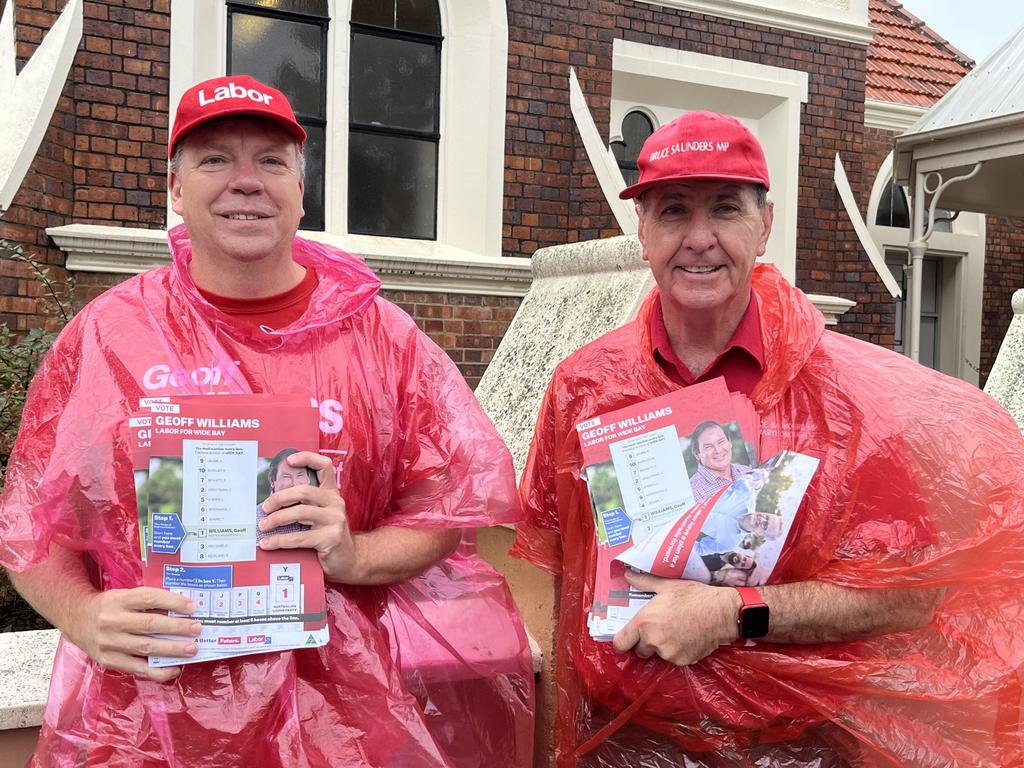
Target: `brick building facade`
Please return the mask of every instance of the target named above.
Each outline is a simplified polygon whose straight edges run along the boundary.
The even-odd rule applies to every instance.
[[[863,213],[867,209],[875,177],[899,132],[865,125],[873,51],[866,42],[871,34],[827,36],[686,9],[686,3],[602,0],[591,2],[507,0],[507,60],[500,256],[529,258],[536,248],[619,234],[569,109],[567,83],[569,68],[574,67],[604,142],[615,137],[615,46],[623,42],[655,50],[683,51],[706,58],[801,74],[807,84],[798,123],[799,166],[793,184],[795,251],[792,273],[803,290],[857,301],[842,318],[837,330],[889,347],[894,345],[896,306],[870,264],[842,206],[833,181],[834,157],[839,153]],[[166,226],[165,159],[173,56],[171,0],[91,0],[83,4],[82,40],[46,135],[13,204],[0,221],[0,237],[23,245],[60,275],[66,258],[44,229],[73,223],[161,230]],[[436,290],[386,281],[385,295],[397,302],[453,357],[471,384],[478,380],[519,304],[515,291],[481,292]],[[972,363],[987,372],[1010,317],[1009,296],[1022,282],[1020,223],[988,219],[980,359]],[[39,303],[40,285],[23,263],[0,260],[0,321],[20,330],[48,322]],[[16,28],[18,62],[27,61],[67,0],[17,0]],[[127,275],[75,270],[75,301],[80,305]],[[895,8],[885,0],[871,0],[872,19]],[[933,56],[956,58],[935,36]]]

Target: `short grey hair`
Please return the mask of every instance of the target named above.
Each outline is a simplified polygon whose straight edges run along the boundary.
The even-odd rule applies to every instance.
[[[168,163],[168,171],[175,174],[179,173],[181,166],[185,141],[184,139],[178,142]],[[294,142],[297,164],[296,170],[300,181],[304,180],[306,165],[305,157],[302,146],[299,142]]]
[[[768,196],[768,188],[762,184],[750,184],[754,188],[755,196],[755,201],[758,208],[761,209],[765,208],[769,203]],[[646,213],[646,195],[649,190],[649,188],[641,193],[635,200],[636,204],[640,207],[642,213]]]

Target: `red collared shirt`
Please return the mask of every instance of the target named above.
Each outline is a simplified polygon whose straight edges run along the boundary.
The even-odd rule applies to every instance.
[[[749,397],[763,374],[764,356],[759,315],[756,297],[751,292],[751,299],[741,320],[725,348],[699,376],[694,376],[673,350],[665,324],[660,301],[655,300],[650,317],[651,342],[655,359],[671,380],[683,387],[724,375],[729,390],[743,393]]]

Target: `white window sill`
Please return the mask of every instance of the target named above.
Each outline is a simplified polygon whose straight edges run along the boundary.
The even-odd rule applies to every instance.
[[[318,232],[300,232],[302,236],[338,247],[363,258],[369,267],[377,273],[386,289],[522,297],[529,289],[532,277],[529,258],[496,258],[479,255],[435,241],[423,241],[353,235],[339,236]],[[70,271],[121,274],[135,274],[170,263],[165,231],[137,228],[82,224],[70,224],[46,229],[47,233],[67,256],[66,266]]]

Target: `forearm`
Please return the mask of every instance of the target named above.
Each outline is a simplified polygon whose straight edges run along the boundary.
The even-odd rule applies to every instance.
[[[931,620],[943,594],[941,589],[853,589],[816,581],[806,581],[758,588],[770,611],[770,628],[765,640],[769,642],[803,644],[850,641],[918,628],[927,625]]]
[[[355,549],[355,566],[351,575],[343,581],[351,584],[378,585],[399,583],[421,573],[434,564],[446,558],[454,552],[461,540],[461,531],[457,529],[415,529],[392,526],[386,526],[365,532],[353,534]],[[331,574],[327,572],[327,578],[332,581]]]
[[[59,629],[74,643],[81,646],[81,636],[80,631],[82,610],[99,591],[91,581],[82,555],[51,544],[49,557],[44,562],[21,573],[8,572],[12,584],[33,609],[55,627]]]

